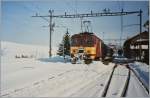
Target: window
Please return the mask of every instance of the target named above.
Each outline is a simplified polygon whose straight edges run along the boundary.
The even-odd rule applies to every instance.
[[[79,50],[78,52],[80,53],[84,53],[84,50]]]
[[[92,36],[90,36],[89,38],[88,36],[87,43],[86,41],[87,46],[93,46],[94,42]]]

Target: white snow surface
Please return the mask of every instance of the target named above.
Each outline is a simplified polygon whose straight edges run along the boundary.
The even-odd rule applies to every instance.
[[[80,97],[80,94],[74,94],[79,91],[83,88],[89,84],[95,88],[95,86],[100,85],[99,83],[104,83],[106,79],[102,80],[100,78],[103,74],[103,77],[107,77],[109,76],[104,74],[109,74],[110,71],[114,65],[113,63],[108,64],[110,65],[105,65],[101,62],[99,61],[95,61],[91,64],[90,65],[82,64],[71,64],[68,59],[66,63],[64,63],[63,57],[56,56],[56,55],[51,58],[48,58],[47,47],[28,45],[19,44],[10,42],[2,42],[1,45],[1,96],[6,97],[58,97],[62,96],[66,97],[70,96],[79,95]],[[28,58],[17,58],[14,56],[18,56],[23,54],[28,56]],[[100,95],[98,91],[96,95]],[[33,55],[33,57],[29,56]],[[96,89],[95,92],[97,91]]]
[[[0,52],[1,58],[1,88],[0,90],[3,97],[101,97],[101,94],[107,82],[111,72],[114,65],[113,63],[109,63],[109,65],[105,65],[101,62],[99,61],[95,61],[92,63],[88,65],[82,63],[76,64],[71,64],[69,61],[69,57],[66,58],[66,63],[64,62],[64,58],[56,55],[57,48],[52,48],[52,54],[55,54],[50,58],[48,58],[48,47],[40,46],[28,45],[20,44],[9,42],[1,42],[1,48]],[[147,96],[144,92],[142,87],[140,87],[139,86],[139,82],[137,82],[137,79],[133,78],[129,88],[130,93],[126,94],[129,96]],[[123,81],[120,76],[120,80],[119,78],[114,78],[114,85],[111,86],[112,89],[109,92],[113,94],[114,89],[115,85],[120,84],[120,86]],[[126,69],[120,68],[119,69],[119,70],[114,73],[116,74],[120,73],[123,76]],[[145,72],[149,72],[148,70],[142,67],[137,67],[141,70]],[[21,57],[22,55],[27,56],[27,58],[23,58]],[[116,89],[117,93],[122,91],[120,90]],[[133,90],[137,88],[135,87],[139,87],[138,89],[139,90]],[[143,92],[142,95],[139,93]],[[136,84],[133,83],[135,82]],[[135,94],[137,93],[138,95]]]
[[[42,57],[48,57],[49,47],[47,46],[29,45],[27,44],[22,44],[13,42],[1,41],[1,46],[0,55],[3,56],[7,56],[7,58],[10,57],[11,59],[17,55],[18,56],[25,55],[29,57],[30,57],[32,56],[37,58]],[[55,55],[56,55],[57,49],[59,47],[53,47],[52,50],[52,54]]]
[[[139,82],[137,78],[134,74],[134,73],[131,72],[131,74],[129,86],[126,96],[131,97],[136,97],[134,96],[139,97],[149,97],[149,94],[143,89],[145,89],[141,83]]]
[[[130,65],[130,66],[135,72],[140,79],[144,84],[145,85],[146,85],[148,89],[149,87],[149,65],[146,64],[141,62],[135,62],[128,65]]]

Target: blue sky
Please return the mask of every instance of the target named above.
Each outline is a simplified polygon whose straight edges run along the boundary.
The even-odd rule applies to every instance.
[[[148,21],[148,2],[146,1],[91,1],[63,0],[57,0],[51,1],[53,0],[44,1],[40,0],[38,1],[2,1],[1,6],[2,13],[1,17],[2,21],[2,37],[1,39],[5,41],[12,41],[14,42],[30,44],[49,45],[49,28],[47,27],[42,27],[44,26],[48,26],[48,22],[44,20],[41,18],[36,18],[30,17],[36,14],[37,13],[41,15],[48,15],[48,11],[49,9],[53,9],[54,10],[54,14],[57,15],[63,14],[67,11],[67,14],[81,13],[88,13],[92,10],[94,12],[103,12],[101,11],[105,8],[109,8],[113,12],[122,10],[120,9],[124,7],[124,11],[139,11],[139,9],[142,9],[143,13],[143,18],[142,16],[143,24],[147,19]],[[102,32],[104,32],[104,38],[107,39],[120,38],[121,31],[120,20],[120,16],[112,17],[108,16],[106,17],[84,18],[84,20],[90,20],[92,23],[92,30],[95,34],[101,38],[103,38]],[[72,35],[81,32],[80,22],[81,22],[79,18],[73,19],[56,19],[56,18],[52,20],[59,27],[55,27],[52,36],[52,45],[54,46],[58,46],[62,39],[62,37],[66,32],[67,27],[69,30],[70,35]],[[139,32],[139,26],[131,26],[133,27],[123,28],[123,33],[122,37],[125,38],[133,36]],[[123,17],[124,25],[134,24],[138,24],[139,22],[139,18],[135,13],[134,15],[124,16]]]

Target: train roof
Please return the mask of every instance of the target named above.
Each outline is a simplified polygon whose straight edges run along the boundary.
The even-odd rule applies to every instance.
[[[100,40],[102,40],[93,33],[88,32],[84,32],[82,33],[72,35],[72,37],[79,37],[81,35],[90,35],[95,37],[99,39]]]

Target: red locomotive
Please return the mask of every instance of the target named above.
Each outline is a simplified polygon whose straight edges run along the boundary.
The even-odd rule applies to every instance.
[[[99,38],[95,35],[94,34],[94,33],[85,32],[83,33],[76,34],[71,37],[71,54],[72,58],[75,57],[86,60],[88,59],[89,60],[94,60],[102,58],[103,59],[105,57],[106,53],[106,46],[100,38]]]

